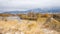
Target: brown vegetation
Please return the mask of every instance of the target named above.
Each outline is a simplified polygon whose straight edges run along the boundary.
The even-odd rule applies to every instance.
[[[0,20],[0,30],[1,30],[1,27],[2,27],[2,31],[0,31],[6,33],[8,31],[12,30],[12,32],[16,32],[16,31],[19,31],[20,32],[19,34],[21,33],[21,31],[26,34],[32,34],[33,33],[33,34],[44,34],[47,33],[46,30],[44,30],[45,27],[48,30],[47,28],[51,29],[56,31],[53,32],[55,34],[55,33],[58,34],[56,33],[58,31],[60,32],[60,15],[57,15],[57,14],[40,14],[40,13],[32,13],[32,12],[29,13],[28,14],[0,14],[0,16],[2,16],[2,17],[8,17],[8,16],[19,16],[21,19],[24,19],[20,21],[17,20],[12,20],[10,21],[10,20],[8,20],[6,21],[6,20]],[[48,34],[50,34],[51,32],[48,33]],[[44,25],[44,23],[47,23]],[[44,26],[44,28],[41,27]],[[53,19],[50,19],[53,18]],[[52,17],[50,18],[50,17]],[[50,21],[51,20],[51,21]],[[50,30],[49,30],[50,31]],[[45,31],[45,32],[44,32]],[[11,34],[11,33],[10,33]]]

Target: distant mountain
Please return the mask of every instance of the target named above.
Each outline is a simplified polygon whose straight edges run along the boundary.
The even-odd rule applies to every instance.
[[[48,11],[54,13],[60,13],[60,8],[51,8],[53,9],[49,9]]]
[[[14,14],[25,14],[29,12],[40,13],[60,13],[60,8],[46,8],[40,9],[42,8],[38,8],[36,9],[32,9],[24,11],[13,11],[5,12],[3,13]]]
[[[35,9],[27,10],[30,11],[37,13],[60,13],[60,8],[46,8],[40,9],[42,8],[39,8]]]
[[[25,14],[31,12],[38,13],[42,10],[40,9],[29,9],[31,10],[23,11],[13,11],[3,12],[6,14]]]
[[[7,12],[3,12],[6,14],[25,14],[29,12],[27,11],[11,11]]]

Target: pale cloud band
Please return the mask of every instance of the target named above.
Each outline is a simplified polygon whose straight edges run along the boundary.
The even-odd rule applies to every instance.
[[[0,9],[4,10],[2,9],[6,10],[4,9],[26,9],[37,8],[50,7],[52,6],[53,8],[54,6],[57,7],[59,6],[60,8],[60,0],[0,0]]]

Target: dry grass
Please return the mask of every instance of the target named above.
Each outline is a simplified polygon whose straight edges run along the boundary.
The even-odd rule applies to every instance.
[[[4,34],[16,34],[17,33],[17,34],[60,34],[57,32],[52,30],[52,31],[50,30],[42,28],[42,25],[41,25],[44,20],[45,19],[46,22],[46,19],[45,18],[41,20],[40,20],[41,22],[37,22],[38,21],[20,20],[19,22],[18,20],[13,20],[13,21],[8,20],[8,21],[0,20],[0,32]],[[53,32],[52,31],[53,31]],[[48,33],[47,33],[48,32]]]

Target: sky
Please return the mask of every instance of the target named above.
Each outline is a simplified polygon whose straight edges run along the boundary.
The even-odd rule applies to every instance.
[[[24,10],[31,9],[38,8],[51,7],[60,7],[60,0],[0,0],[0,11],[5,11],[18,10]]]

